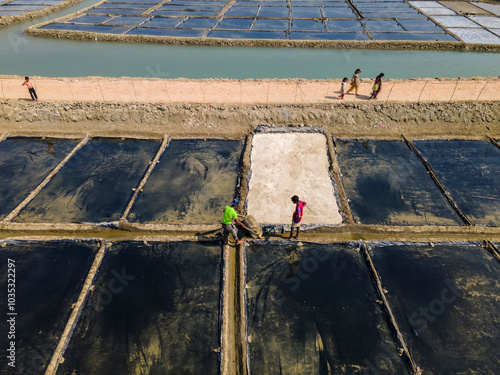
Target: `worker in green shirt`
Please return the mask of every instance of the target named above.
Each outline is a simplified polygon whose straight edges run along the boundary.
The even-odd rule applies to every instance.
[[[233,223],[233,221],[245,228],[244,224],[237,219],[237,213],[234,208],[239,204],[240,200],[236,198],[232,201],[231,206],[226,206],[224,210],[219,210],[224,212],[222,223],[223,228],[224,232],[224,244],[228,244],[228,237],[230,233],[236,242],[236,244],[242,244],[244,240],[238,240],[237,229]]]

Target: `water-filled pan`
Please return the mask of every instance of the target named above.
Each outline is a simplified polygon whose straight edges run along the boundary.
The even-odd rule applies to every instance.
[[[139,27],[134,29],[127,33],[127,35],[147,35],[160,36],[183,37],[203,37],[207,30],[186,29],[169,29],[146,27]]]
[[[5,16],[13,16],[25,13],[28,11],[19,10],[15,11],[4,11],[0,6],[0,15]]]
[[[253,22],[253,18],[224,18],[217,24],[216,29],[233,29],[248,30],[252,24]]]
[[[2,9],[3,9],[15,11],[23,10],[27,11],[31,11],[45,8],[47,6],[45,5],[11,5],[7,4],[2,7]]]
[[[330,31],[363,31],[365,30],[363,26],[360,21],[354,20],[330,20],[328,21],[327,22],[327,26]]]
[[[122,3],[131,3],[142,4],[140,3],[154,5],[158,4],[159,1],[157,0],[119,0],[121,4]]]
[[[196,16],[211,17],[215,17],[218,13],[218,11],[202,11],[182,10],[156,10],[151,12],[152,15],[163,16]]]
[[[218,30],[214,30],[208,33],[208,37],[215,38],[224,38],[247,39],[286,39],[286,34],[283,32],[278,32],[256,31],[234,31]]]
[[[372,31],[389,32],[391,31],[400,32],[405,30],[396,22],[398,21],[390,20],[362,20],[363,24],[364,24],[368,31]]]
[[[113,18],[112,16],[100,15],[84,15],[65,21],[68,22],[80,23],[91,24],[97,24],[102,23],[109,20]]]
[[[418,11],[412,12],[402,12],[395,11],[391,12],[363,12],[362,15],[367,19],[385,19],[389,18],[404,19],[426,19],[427,17],[426,15],[416,12]]]
[[[259,9],[258,7],[248,6],[234,6],[224,13],[224,17],[254,17],[256,16]]]
[[[217,19],[213,18],[187,18],[183,23],[178,26],[180,28],[195,28],[208,29],[213,27],[218,21]]]
[[[353,12],[351,8],[345,7],[323,7],[323,13],[325,17],[330,18],[357,18],[357,15]]]
[[[290,32],[289,38],[293,40],[355,40],[371,40],[366,34],[359,32],[352,32],[354,33],[346,32],[302,32],[296,31],[298,32]]]
[[[317,7],[297,7],[293,6],[291,10],[291,17],[294,18],[308,18],[323,17],[322,13],[321,12],[321,8]],[[328,17],[328,14],[324,16]]]
[[[107,8],[128,9],[140,9],[145,10],[151,8],[151,5],[147,4],[138,4],[118,3],[104,3],[100,5],[99,4],[99,8]]]
[[[387,33],[379,32],[375,33],[373,31],[370,35],[376,40],[399,40],[422,41],[457,41],[453,36],[449,34],[439,33],[413,33],[409,32],[397,33]]]
[[[132,26],[137,25],[146,21],[150,19],[150,17],[125,16],[120,16],[106,22],[105,25],[123,25]]]
[[[90,14],[103,14],[122,15],[139,15],[147,11],[147,9],[136,9],[114,8],[103,8],[98,7],[91,9],[87,12]]]
[[[289,29],[289,20],[279,20],[261,19],[257,19],[253,25],[251,30],[281,30],[285,31]]]
[[[321,21],[307,20],[293,19],[292,22],[292,30],[295,31],[309,31],[307,30],[316,31],[326,31],[325,23]]]
[[[418,11],[408,5],[398,6],[394,6],[394,3],[388,3],[391,5],[385,6],[379,6],[357,5],[357,9],[364,13],[365,12],[409,12],[413,13]]]
[[[183,17],[155,17],[141,25],[143,27],[167,27],[172,28],[176,26],[181,23],[184,19]]]
[[[259,17],[267,17],[288,18],[289,16],[289,8],[285,6],[279,7],[268,7],[264,6],[260,9],[259,13]]]
[[[413,32],[444,32],[444,29],[440,27],[431,20],[426,20],[411,19],[407,20],[399,20],[400,24],[407,30]]]

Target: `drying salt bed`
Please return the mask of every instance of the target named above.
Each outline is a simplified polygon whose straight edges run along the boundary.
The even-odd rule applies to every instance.
[[[409,3],[414,7],[419,9],[423,13],[431,17],[431,19],[463,41],[467,43],[473,43],[500,44],[500,38],[498,35],[498,27],[500,27],[500,18],[496,17],[494,14],[477,7],[469,3],[460,1],[448,1],[439,3],[435,1],[410,1]]]
[[[12,221],[17,222],[93,222],[118,220],[133,194],[132,188],[136,188],[159,147],[159,141],[111,139],[97,139],[91,141],[78,150],[64,166],[31,202]]]
[[[243,148],[243,141],[207,140],[172,140],[163,154],[150,177],[127,218],[129,222],[152,223],[185,224],[212,224],[220,222],[221,214],[218,210],[231,202],[236,192],[240,160]]]
[[[71,306],[77,300],[97,248],[97,244],[58,241],[56,242],[3,242],[0,251],[0,285],[1,289],[0,302],[2,317],[0,321],[0,333],[3,340],[0,370],[1,374],[42,374],[49,362],[71,312]],[[13,281],[8,276],[8,259],[15,260],[15,311],[8,310],[7,290],[8,280]],[[8,366],[7,351],[9,324],[6,319],[15,319],[15,356],[15,368]],[[16,316],[8,316],[8,312],[16,312]]]
[[[250,369],[252,374],[351,374],[355,373],[378,374],[408,374],[406,366],[399,355],[382,307],[375,302],[378,298],[361,253],[348,244],[315,245],[310,243],[300,247],[296,244],[266,243],[246,246],[247,288],[248,303],[247,310],[247,319],[249,342]]]
[[[217,349],[220,345],[219,322],[219,301],[221,289],[221,247],[216,245],[199,243],[167,243],[119,242],[112,245],[105,257],[99,271],[94,289],[86,305],[69,346],[64,356],[65,360],[59,367],[57,374],[99,374],[114,375],[137,374],[204,374],[219,374],[219,355]]]
[[[413,152],[401,141],[357,140],[335,140],[335,147],[342,176],[342,180],[347,196],[350,200],[350,206],[356,221],[365,224],[404,225],[459,225],[464,223],[449,203],[441,191],[428,174],[424,166]]]
[[[23,138],[10,138],[0,143],[0,180],[3,182],[0,186],[0,219],[4,217],[14,209],[34,188],[40,184],[43,180],[57,165],[76,145],[75,141],[67,140],[47,139],[47,140]]]
[[[491,143],[486,141],[437,140],[439,141],[415,141],[414,145],[428,162],[445,188],[450,192],[451,196],[460,208],[469,218],[473,224],[489,226],[500,226],[500,149]]]
[[[261,224],[278,225],[291,224],[291,219],[295,206],[291,201],[292,195],[298,195],[300,199],[307,203],[304,213],[302,224],[309,225],[340,225],[342,221],[334,191],[333,182],[329,173],[329,160],[327,152],[327,144],[325,135],[320,133],[300,133],[259,133],[254,135],[252,144],[251,159],[251,177],[249,183],[249,192],[247,198],[247,213],[255,218]]]
[[[422,369],[424,374],[435,375],[476,374],[500,374],[500,359],[497,354],[500,343],[500,324],[498,313],[500,306],[500,263],[478,244],[464,243],[448,243],[436,244],[432,247],[427,244],[381,244],[371,244],[375,266],[381,276],[383,287],[388,290],[387,297],[415,362]]]

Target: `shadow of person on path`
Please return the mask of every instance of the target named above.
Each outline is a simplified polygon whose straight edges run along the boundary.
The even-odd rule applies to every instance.
[[[356,97],[357,100],[368,100],[370,99],[370,95],[366,95],[358,94]]]
[[[368,95],[364,95],[358,94],[356,97],[357,100],[369,100],[370,98],[370,96]],[[326,96],[323,98],[327,99],[340,100],[340,101],[344,100],[345,102],[345,99],[341,99],[340,97],[336,96]],[[347,95],[352,96],[352,94],[347,94]],[[348,96],[346,96],[347,99]],[[340,91],[339,92],[340,94]]]

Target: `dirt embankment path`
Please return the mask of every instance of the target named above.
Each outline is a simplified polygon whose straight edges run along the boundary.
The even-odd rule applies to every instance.
[[[161,137],[166,134],[179,137],[243,137],[260,124],[279,126],[320,126],[339,137],[398,137],[402,134],[411,137],[498,137],[500,133],[500,78],[476,78],[385,80],[377,100],[368,100],[373,84],[373,79],[362,79],[358,95],[346,95],[345,100],[339,100],[340,80],[269,79],[255,80],[204,79],[110,78],[91,77],[77,78],[59,78],[31,77],[41,101],[31,102],[26,88],[21,85],[24,79],[18,76],[0,76],[0,134],[46,136],[87,134],[109,136]]]
[[[498,138],[500,134],[500,102],[387,103],[383,104],[368,102],[348,102],[327,104],[265,105],[189,104],[156,104],[77,102],[33,102],[5,100],[0,102],[0,133],[29,136],[78,136],[89,133],[93,136],[105,136],[160,137],[164,135],[179,137],[220,137],[239,138],[245,136],[260,124],[295,127],[310,126],[321,126],[337,137],[399,137],[402,133],[409,137],[440,137],[479,138],[487,136]]]

